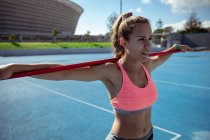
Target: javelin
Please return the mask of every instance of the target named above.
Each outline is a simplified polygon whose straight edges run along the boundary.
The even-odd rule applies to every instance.
[[[24,77],[29,76],[37,75],[42,74],[55,72],[60,71],[74,69],[90,66],[93,66],[103,64],[109,62],[115,62],[119,60],[121,58],[109,58],[111,59],[106,59],[94,61],[84,62],[83,63],[71,64],[62,66],[58,66],[46,68],[35,70],[27,71],[23,72],[15,73],[10,77],[8,79]],[[182,52],[179,50],[171,50],[173,51],[161,52],[153,52],[148,55],[150,56],[158,56],[168,54]]]

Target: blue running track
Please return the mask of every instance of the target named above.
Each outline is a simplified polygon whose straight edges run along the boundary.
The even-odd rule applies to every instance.
[[[106,89],[101,82],[57,81],[40,80],[29,77],[0,81],[0,140],[103,140],[109,132],[112,125],[113,119],[112,109],[108,97]],[[192,53],[184,53],[174,54],[171,58],[152,73],[152,76],[158,89],[159,95],[158,100],[153,107],[152,119],[154,127],[154,140],[210,140],[210,56],[210,52],[196,52]],[[0,57],[0,64],[15,63],[30,63],[49,62],[67,64],[107,58],[111,58],[112,54],[82,54],[80,55],[60,55],[38,56],[8,57]]]

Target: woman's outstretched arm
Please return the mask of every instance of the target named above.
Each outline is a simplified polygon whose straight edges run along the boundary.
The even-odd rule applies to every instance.
[[[170,58],[173,53],[169,53],[169,54],[162,55],[153,57],[151,58],[152,62],[151,70],[153,70],[157,67],[164,63],[165,62]],[[193,51],[194,50],[190,47],[186,45],[175,45],[177,44],[174,45],[171,47],[163,51],[164,52],[166,52],[176,50],[181,50],[183,52]]]
[[[105,70],[106,64],[102,64],[104,65],[91,66],[75,69],[70,70],[66,70],[55,72],[43,74],[41,74],[33,76],[32,77],[40,79],[53,80],[74,80],[87,81],[102,80],[105,75],[104,73],[106,73]],[[0,80],[7,79],[13,74],[15,73],[28,71],[41,69],[58,66],[63,66],[60,64],[6,64],[8,65],[4,65],[0,66]]]
[[[37,64],[19,64],[14,63],[10,64],[2,65],[0,67],[0,80],[8,79],[8,78],[12,76],[12,74],[16,74],[15,73],[28,71],[42,69],[56,66],[60,66],[60,64],[43,63]],[[55,80],[59,77],[55,75],[53,77],[51,73],[49,76],[48,74],[49,81],[51,77],[53,79]],[[35,78],[39,78],[42,79],[42,76],[44,75],[40,75]]]

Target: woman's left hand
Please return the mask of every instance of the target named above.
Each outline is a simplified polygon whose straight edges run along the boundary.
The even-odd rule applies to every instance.
[[[181,50],[183,52],[187,52],[194,51],[194,49],[186,45],[179,45],[175,44],[174,46],[176,49],[177,50]]]

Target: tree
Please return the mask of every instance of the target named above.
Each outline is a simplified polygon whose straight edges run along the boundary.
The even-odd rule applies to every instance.
[[[112,32],[112,27],[118,16],[114,11],[107,19],[107,23],[106,24],[108,29],[108,33],[111,34]]]
[[[195,33],[204,32],[208,32],[208,30],[202,27],[202,21],[201,23],[197,17],[196,17],[197,15],[194,11],[192,12],[191,13],[188,20],[185,24],[184,26],[184,30],[183,30],[177,32],[184,33]]]
[[[156,31],[155,29],[153,33],[160,33],[164,32],[164,29],[162,28],[164,24],[162,20],[159,18],[159,19],[156,23],[157,28]]]
[[[173,32],[173,27],[172,26],[168,26],[164,28],[164,32]]]
[[[87,37],[89,37],[91,32],[88,30],[87,31],[84,35]]]
[[[14,44],[16,37],[14,34],[10,34],[9,36],[9,40],[12,44],[13,42]]]
[[[157,28],[158,29],[162,29],[163,25],[164,25],[163,21],[161,19],[160,17],[156,24]]]
[[[161,29],[159,28],[153,31],[155,32],[152,33],[163,33],[164,31],[164,29]]]
[[[157,28],[158,29],[154,30],[153,34],[157,34],[155,35],[154,36],[154,40],[153,40],[155,44],[160,44],[161,42],[162,34],[160,34],[164,32],[163,26],[164,24],[162,20],[161,19],[160,17],[159,19],[156,23]]]
[[[88,29],[87,31],[84,35],[86,41],[90,41],[90,35],[91,33]]]
[[[59,33],[59,29],[55,28],[53,28],[52,31],[53,43],[55,43],[57,41],[56,38]]]

